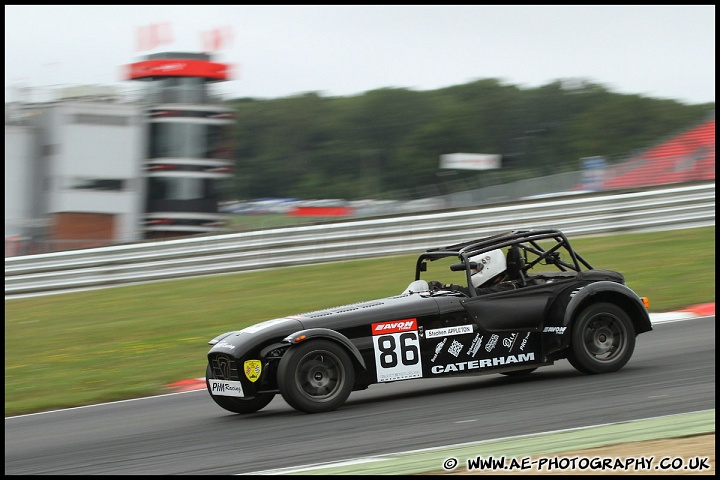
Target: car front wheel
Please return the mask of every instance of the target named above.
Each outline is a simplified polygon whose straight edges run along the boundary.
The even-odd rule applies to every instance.
[[[336,343],[328,340],[321,339],[308,341],[291,348],[283,355],[278,368],[278,386],[283,397],[288,404],[297,410],[308,413],[316,413],[334,410],[341,406],[347,399],[354,386],[355,374],[352,361],[345,349]]]
[[[218,396],[210,395],[216,404],[228,411],[239,414],[246,414],[253,413],[260,410],[269,404],[276,394],[270,393],[264,393],[253,397],[243,397],[245,398],[222,396]],[[209,392],[210,390],[208,379],[214,378],[211,367],[208,365],[206,369],[206,386]]]
[[[592,374],[613,372],[622,368],[629,360],[633,352],[635,344],[635,332],[633,324],[626,312],[616,305],[608,303],[598,303],[589,306],[580,313],[576,319],[572,328],[570,350],[568,354],[568,359],[572,366],[584,373]]]

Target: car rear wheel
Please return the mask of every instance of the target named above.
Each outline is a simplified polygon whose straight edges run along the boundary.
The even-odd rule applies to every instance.
[[[352,361],[345,349],[336,343],[328,340],[321,339],[308,341],[291,348],[283,355],[278,368],[278,385],[281,393],[286,402],[295,409],[308,413],[315,413],[335,410],[344,403],[353,389],[355,378],[355,374]]]
[[[264,393],[253,397],[238,397],[220,396],[210,395],[216,404],[228,411],[239,414],[247,414],[257,412],[266,406],[271,402],[275,395],[271,393]],[[206,386],[209,392],[210,390],[208,379],[214,378],[212,370],[208,364],[206,371]]]
[[[633,352],[635,344],[635,332],[633,324],[626,312],[616,305],[608,303],[598,303],[589,306],[580,313],[576,319],[572,329],[570,349],[568,359],[572,366],[581,372],[591,374],[614,372],[623,367],[629,360]]]

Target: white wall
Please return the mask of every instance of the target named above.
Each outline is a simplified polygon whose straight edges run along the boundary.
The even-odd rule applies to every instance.
[[[25,226],[33,220],[33,182],[32,184],[34,166],[35,152],[34,146],[37,142],[36,128],[26,126],[13,126],[5,125],[5,237],[23,236]]]
[[[51,135],[46,141],[52,145],[49,162],[50,196],[48,214],[66,212],[106,213],[117,215],[115,242],[129,242],[143,239],[139,227],[142,220],[145,189],[143,174],[145,148],[144,111],[137,105],[85,102],[63,102],[53,106],[47,120],[47,128]],[[107,191],[72,188],[84,181],[94,179],[123,180],[124,188],[120,191]]]

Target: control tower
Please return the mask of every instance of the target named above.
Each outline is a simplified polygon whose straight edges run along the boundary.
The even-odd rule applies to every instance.
[[[146,192],[143,225],[145,239],[153,239],[225,231],[226,217],[218,212],[221,185],[232,177],[233,158],[232,129],[235,122],[233,110],[223,105],[220,97],[211,94],[212,83],[230,80],[230,65],[213,61],[209,53],[164,52],[145,56],[142,60],[127,66],[125,75],[127,80],[147,82],[143,100],[147,107],[147,139],[144,169],[146,173]]]

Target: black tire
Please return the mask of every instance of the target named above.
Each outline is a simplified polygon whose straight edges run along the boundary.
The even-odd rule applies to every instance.
[[[355,372],[351,358],[343,347],[333,341],[318,339],[303,343],[289,349],[283,356],[278,367],[277,381],[281,393],[286,402],[295,409],[307,413],[315,413],[331,411],[343,405],[353,389],[355,378]]]
[[[247,414],[257,412],[269,404],[276,394],[271,393],[264,393],[253,397],[245,397],[241,398],[237,397],[217,396],[211,395],[211,397],[217,405],[230,412],[238,414]],[[214,378],[209,364],[206,369],[206,387],[210,393],[209,379]]]
[[[524,369],[520,370],[516,370],[505,372],[499,372],[502,374],[508,376],[523,376],[528,375],[533,372],[538,368],[536,367],[532,368]]]
[[[597,303],[587,307],[576,317],[572,330],[568,359],[572,366],[581,372],[589,374],[607,373],[619,370],[628,362],[634,350],[636,333],[633,324],[627,313],[616,305],[608,303]]]

